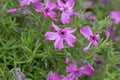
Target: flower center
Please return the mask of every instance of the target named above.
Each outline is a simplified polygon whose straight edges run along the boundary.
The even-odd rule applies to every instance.
[[[90,41],[98,41],[98,38],[96,34],[94,34],[90,36]]]
[[[64,6],[64,10],[62,11],[66,12],[70,11],[67,9],[69,8]]]
[[[80,73],[77,69],[75,72],[74,70],[74,74],[77,76],[81,74]]]
[[[45,12],[47,13],[51,10],[49,8],[45,8]]]
[[[66,2],[66,0],[60,0],[65,4]]]
[[[61,29],[58,33],[62,39],[63,38],[66,36],[66,31],[62,30]]]

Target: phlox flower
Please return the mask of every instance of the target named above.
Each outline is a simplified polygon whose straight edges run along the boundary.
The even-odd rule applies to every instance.
[[[77,80],[79,76],[85,75],[88,76],[92,76],[94,73],[94,67],[93,69],[92,65],[88,64],[84,66],[80,67],[77,69],[77,66],[75,62],[73,62],[73,63],[67,66],[66,68],[66,72],[69,73],[66,77],[65,76],[63,80],[75,80],[76,79]]]
[[[110,18],[111,16],[112,20],[114,20],[115,25],[116,24],[120,23],[120,11],[113,11],[110,13]]]
[[[78,12],[73,12],[73,8],[75,3],[75,0],[57,0],[58,6],[57,7],[61,12],[62,10],[61,18],[61,22],[64,24],[70,23],[71,19],[71,16],[78,15]]]
[[[48,17],[49,15],[53,20],[56,16],[56,12],[53,11],[54,8],[56,8],[56,4],[54,2],[50,2],[50,0],[47,0],[46,3],[46,5],[43,11],[43,15],[44,17]]]
[[[46,80],[62,80],[62,77],[56,72],[52,73],[51,73],[48,75]]]
[[[55,40],[55,41],[54,45],[55,49],[62,50],[60,49],[64,48],[63,41],[65,41],[70,47],[74,47],[74,45],[73,45],[76,40],[76,38],[72,33],[76,31],[76,28],[74,29],[70,27],[62,29],[60,28],[52,22],[52,27],[58,32],[46,32],[45,34],[45,38],[48,40]]]
[[[83,51],[85,51],[89,49],[91,44],[92,44],[93,42],[94,46],[98,46],[98,39],[99,35],[95,34],[93,34],[91,28],[88,26],[84,26],[81,30],[80,28],[80,33],[86,38],[89,40],[89,44],[84,48],[83,47]]]
[[[26,5],[30,5],[30,3],[33,3],[34,7],[34,9],[36,12],[40,12],[41,9],[43,4],[42,2],[39,2],[39,0],[22,0],[20,3],[21,8],[22,7]]]
[[[77,70],[77,66],[75,62],[73,62],[73,63],[67,66],[66,68],[66,72],[69,73],[64,79],[67,80],[68,79],[69,80],[69,79],[73,80],[78,78],[78,77],[82,75],[81,70],[79,67]]]

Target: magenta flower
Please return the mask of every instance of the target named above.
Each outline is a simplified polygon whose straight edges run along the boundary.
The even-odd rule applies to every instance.
[[[70,34],[76,31],[76,28],[74,29],[70,27],[62,29],[58,27],[58,26],[53,23],[52,22],[52,27],[58,32],[49,32],[45,33],[45,38],[48,40],[55,40],[55,41],[54,45],[55,49],[62,50],[60,49],[64,48],[63,41],[65,41],[70,47],[74,47],[74,45],[73,45],[76,40],[76,37],[72,34]]]
[[[37,0],[21,0],[20,5],[21,6],[30,5],[31,1],[33,3],[37,3],[39,1]]]
[[[55,73],[52,73],[48,75],[46,80],[62,80],[62,78],[57,72],[53,72]]]
[[[20,2],[20,6],[22,6],[22,7],[26,5],[30,5],[30,3],[33,3],[34,7],[34,9],[36,12],[40,12],[40,11],[42,7],[43,3],[38,1],[39,0],[23,0]]]
[[[71,79],[74,80],[76,77],[76,80],[79,76],[83,75],[82,74],[80,67],[78,70],[77,67],[77,66],[75,62],[73,62],[73,63],[66,67],[66,72],[69,73],[65,78],[66,80],[69,79],[67,80]]]
[[[94,67],[93,69],[92,65],[88,64],[87,65],[80,67],[80,69],[82,73],[83,74],[87,76],[92,76],[94,73]]]
[[[55,19],[56,15],[56,12],[52,11],[56,6],[57,5],[53,2],[51,2],[48,0],[46,1],[46,5],[43,11],[43,16],[46,17],[50,16],[52,19]]]
[[[58,7],[57,7],[61,12],[62,10],[61,18],[61,22],[64,24],[70,23],[71,19],[71,16],[78,15],[78,12],[73,12],[73,8],[75,3],[75,0],[57,0],[58,4]]]
[[[114,21],[115,25],[116,24],[120,23],[120,11],[112,11],[110,14],[110,16]]]
[[[77,77],[82,76],[82,74],[86,75],[87,76],[92,76],[94,73],[94,67],[93,69],[92,65],[88,64],[77,69],[77,66],[75,62],[73,62],[73,63],[66,67],[66,72],[69,73],[65,78],[64,76],[64,80],[69,80],[69,79],[73,80],[79,78]]]
[[[13,8],[8,10],[7,9],[7,13],[13,13],[18,12],[22,9],[18,8]]]
[[[83,51],[85,51],[89,49],[91,44],[92,44],[93,42],[94,46],[98,46],[98,39],[99,35],[95,34],[93,34],[91,28],[88,26],[84,26],[80,31],[81,34],[89,40],[89,44],[84,48],[83,47]]]

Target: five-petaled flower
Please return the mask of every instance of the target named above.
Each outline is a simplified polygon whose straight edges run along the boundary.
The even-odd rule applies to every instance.
[[[62,11],[61,17],[61,21],[63,24],[67,24],[70,23],[71,19],[71,16],[78,15],[78,12],[73,12],[73,8],[75,3],[75,0],[57,0],[58,4],[57,8],[61,11]]]
[[[73,62],[73,63],[67,66],[66,68],[66,72],[69,73],[66,77],[65,76],[63,80],[72,80],[76,79],[77,80],[79,76],[85,75],[88,76],[92,76],[94,73],[94,69],[91,64],[87,64],[87,65],[80,67],[77,69],[77,66],[75,62]]]
[[[46,17],[50,16],[50,18],[55,19],[56,15],[56,12],[52,11],[55,7],[56,9],[56,4],[54,2],[50,2],[50,0],[47,0],[46,3],[46,5],[43,11],[43,16]]]
[[[52,22],[52,27],[58,32],[46,32],[45,34],[45,38],[48,40],[55,40],[55,41],[54,45],[55,49],[62,50],[60,49],[64,48],[63,41],[64,41],[71,47],[75,46],[73,45],[76,40],[76,37],[72,34],[70,34],[76,31],[76,28],[74,29],[70,27],[62,29],[60,28]]]
[[[67,80],[71,79],[72,80],[76,79],[80,76],[82,75],[81,70],[79,67],[77,70],[77,66],[75,62],[73,62],[73,63],[67,66],[66,68],[66,72],[69,73],[64,79]]]
[[[98,39],[99,35],[95,34],[93,34],[91,28],[88,26],[84,26],[81,30],[80,28],[80,33],[84,35],[83,36],[87,38],[89,40],[89,44],[84,48],[83,47],[83,51],[85,51],[89,49],[91,44],[92,44],[93,42],[94,46],[98,46]]]

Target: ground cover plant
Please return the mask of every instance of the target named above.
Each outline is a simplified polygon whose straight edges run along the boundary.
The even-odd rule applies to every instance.
[[[0,80],[120,80],[120,22],[120,0],[0,0]]]

